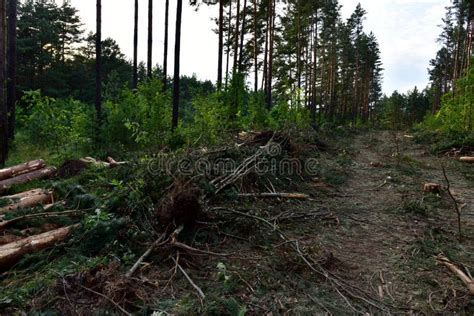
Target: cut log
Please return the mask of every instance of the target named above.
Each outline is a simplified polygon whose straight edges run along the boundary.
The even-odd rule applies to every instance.
[[[40,189],[35,189],[33,190],[1,198],[2,201],[6,201],[8,205],[0,208],[0,214],[1,214],[19,209],[32,207],[38,205],[42,205],[49,204],[53,202],[53,195],[51,191],[47,191]]]
[[[21,221],[26,220],[40,218],[45,218],[43,219],[56,217],[71,216],[76,216],[84,213],[81,211],[64,211],[62,212],[49,212],[30,214],[14,218],[15,219],[5,221],[1,221],[1,218],[0,221],[0,231],[6,228],[7,227],[17,223]]]
[[[32,236],[7,244],[0,247],[0,270],[4,270],[10,267],[27,254],[39,251],[52,246],[66,239],[74,228],[79,225],[75,225],[61,228],[37,235]]]
[[[45,163],[44,161],[40,159],[41,160],[35,160],[31,161],[4,169],[0,169],[0,180],[3,180],[18,176],[27,173],[41,169],[45,167]]]
[[[83,162],[100,168],[113,168],[118,166],[121,165],[127,164],[129,162],[119,162],[115,161],[112,157],[108,157],[106,162],[94,159],[95,158],[90,157],[86,157],[79,160]]]
[[[442,263],[444,265],[460,279],[466,286],[468,290],[471,295],[474,295],[474,280],[470,278],[467,274],[454,264],[447,258],[441,255],[437,257],[438,262]]]
[[[461,162],[470,163],[474,163],[474,157],[469,157],[465,156],[467,157],[460,157],[459,160]]]
[[[0,181],[0,192],[2,192],[14,185],[22,184],[30,182],[34,180],[44,179],[49,177],[55,173],[56,172],[56,168],[52,167],[48,167],[46,168],[40,169],[11,178],[4,180]]]
[[[278,198],[297,199],[308,199],[311,197],[310,196],[306,194],[296,193],[244,193],[242,194],[238,194],[239,197],[246,197],[267,198]]]

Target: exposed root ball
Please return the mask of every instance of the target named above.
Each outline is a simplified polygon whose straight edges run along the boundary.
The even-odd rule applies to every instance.
[[[187,226],[193,225],[202,209],[199,201],[200,195],[199,189],[192,187],[181,187],[177,186],[163,202],[156,207],[156,215],[160,224],[167,225],[173,222],[178,225],[183,224]]]
[[[88,168],[89,164],[81,160],[68,160],[59,168],[56,174],[59,178],[68,178],[76,176],[80,174],[85,170]]]

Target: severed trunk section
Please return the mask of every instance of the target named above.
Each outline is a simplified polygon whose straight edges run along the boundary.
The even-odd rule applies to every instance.
[[[45,167],[45,163],[44,161],[40,159],[41,160],[35,160],[7,168],[1,169],[0,172],[0,180],[3,180],[18,176],[27,173],[41,169]]]
[[[2,192],[14,185],[23,184],[30,182],[34,180],[44,179],[49,177],[53,175],[56,171],[56,167],[48,167],[42,169],[26,173],[15,177],[0,181],[0,192]]]
[[[8,205],[0,208],[0,214],[24,208],[29,208],[38,205],[44,205],[48,204],[53,203],[53,195],[51,191],[47,191],[40,189],[36,189],[9,196],[4,197],[0,200],[6,201]]]
[[[78,225],[73,226],[70,226],[61,228],[37,235],[32,236],[7,244],[0,247],[0,270],[4,270],[12,266],[26,254],[33,253],[52,246],[66,239],[74,228]]]

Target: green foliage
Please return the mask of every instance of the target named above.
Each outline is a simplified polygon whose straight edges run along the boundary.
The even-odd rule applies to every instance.
[[[192,101],[193,113],[192,121],[184,126],[180,126],[185,138],[194,145],[197,144],[204,144],[208,145],[217,143],[228,130],[230,123],[230,109],[221,100],[221,94],[215,93],[206,97],[204,96],[198,96]]]
[[[291,106],[291,105],[285,102],[280,102],[271,110],[269,120],[269,126],[276,129],[287,128],[292,128],[305,129],[310,128],[311,123],[310,118],[310,114],[308,110],[302,106],[296,105]]]
[[[106,120],[104,129],[106,144],[119,144],[127,148],[135,148],[151,146],[158,146],[163,144],[167,137],[167,133],[171,130],[171,103],[169,97],[161,92],[162,88],[161,81],[156,79],[139,85],[137,91],[133,91],[127,88],[123,89],[115,102],[110,100],[105,103],[105,114]]]
[[[70,99],[56,99],[40,95],[40,91],[31,91],[25,93],[21,101],[21,105],[18,110],[17,115],[17,124],[23,135],[30,143],[48,147],[60,155],[67,156],[77,152],[84,151],[90,149],[93,129],[94,113],[92,108],[76,100]],[[18,139],[19,143],[25,140]]]
[[[457,81],[455,91],[451,93],[447,93],[442,100],[442,106],[439,112],[436,114],[434,123],[437,123],[440,130],[446,132],[473,132],[474,116],[474,65],[469,70],[466,76]]]
[[[417,136],[418,140],[437,144],[432,148],[437,151],[463,146],[474,146],[474,66],[471,67],[465,76],[457,81],[455,86],[455,90],[444,95],[442,99],[442,105],[439,111],[435,114],[428,114],[422,123],[416,126]]]
[[[268,124],[268,111],[265,105],[265,97],[264,93],[260,92],[256,92],[251,94],[249,98],[248,108],[245,113],[241,112],[240,117],[242,127],[250,129],[259,129],[266,128]]]

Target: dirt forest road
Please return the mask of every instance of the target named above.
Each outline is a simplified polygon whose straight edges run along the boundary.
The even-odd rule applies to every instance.
[[[464,285],[445,267],[437,262],[435,256],[442,254],[474,272],[474,166],[462,164],[451,158],[440,158],[429,154],[427,148],[417,144],[410,138],[403,134],[385,131],[365,133],[357,136],[351,147],[354,153],[348,172],[348,181],[338,189],[337,193],[324,201],[342,222],[336,234],[321,234],[319,242],[330,250],[339,263],[335,273],[369,292],[374,296],[387,303],[388,309],[394,312],[420,312],[429,314],[473,310],[473,302]],[[453,203],[446,191],[446,183],[442,170],[442,164],[446,169],[452,192],[462,210],[462,221],[463,241],[459,244],[457,232],[457,219]],[[443,188],[440,194],[423,194],[422,186],[428,182],[441,184]]]

